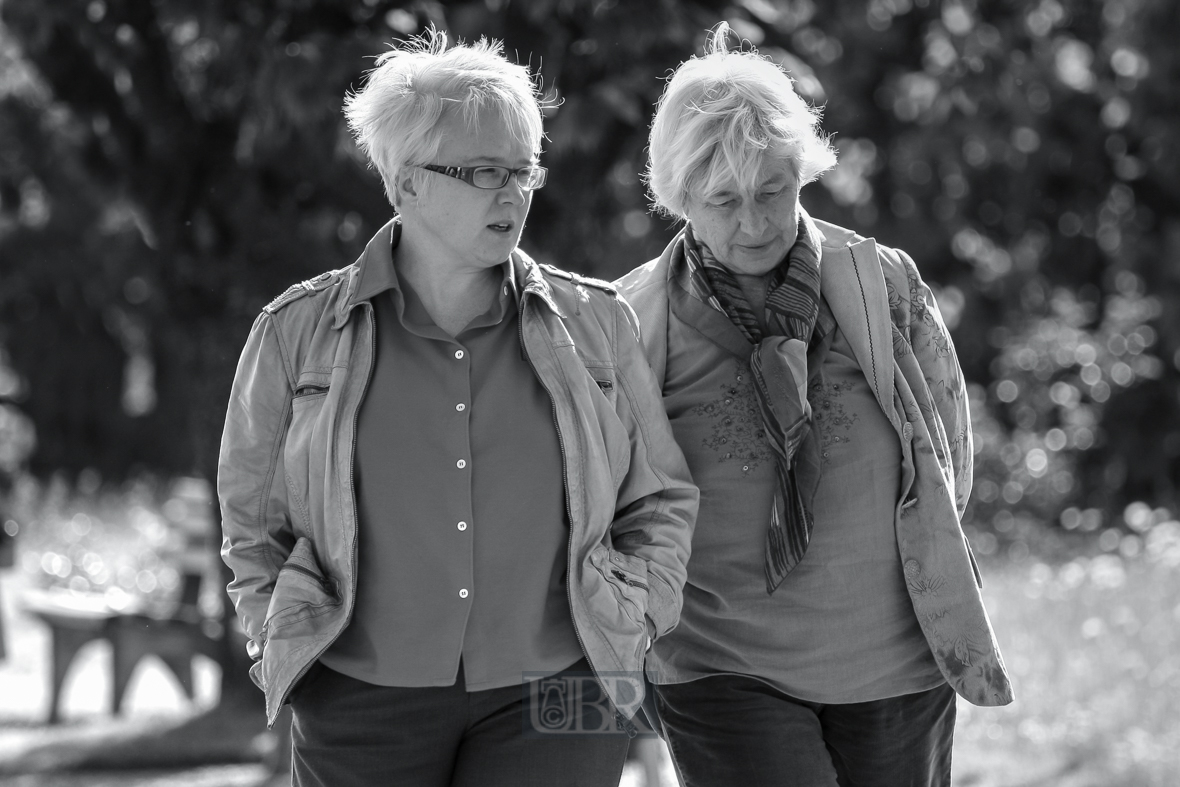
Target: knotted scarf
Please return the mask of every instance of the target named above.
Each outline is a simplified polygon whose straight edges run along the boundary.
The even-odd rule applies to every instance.
[[[755,347],[749,360],[764,429],[776,461],[777,482],[768,530],[764,568],[768,595],[772,593],[804,556],[813,530],[813,518],[800,488],[798,461],[815,464],[814,457],[797,455],[799,447],[810,430],[810,410],[806,398],[808,370],[799,366],[799,352],[788,353],[787,342],[797,340],[810,350],[822,350],[829,346],[836,321],[820,296],[820,235],[808,216],[801,212],[797,239],[782,262],[768,274],[764,332],[735,276],[714,258],[709,249],[698,241],[689,225],[682,234],[689,290],[695,296],[724,313]],[[818,465],[805,468],[810,479],[818,479]]]

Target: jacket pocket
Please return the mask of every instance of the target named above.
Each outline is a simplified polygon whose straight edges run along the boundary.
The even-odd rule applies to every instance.
[[[292,684],[329,639],[328,629],[334,624],[329,613],[339,612],[342,604],[337,583],[325,575],[316,560],[311,541],[301,536],[276,578],[263,630],[264,642],[261,661],[251,669],[251,678],[266,691],[268,715],[272,721]]]
[[[316,430],[323,428],[320,422],[329,393],[329,379],[325,374],[300,374],[291,402],[291,413],[284,450],[285,481],[294,507],[305,529],[311,529],[309,502],[311,484],[311,451]]]
[[[305,370],[299,374],[293,394],[293,407],[305,403],[310,400],[326,395],[329,391],[331,380],[331,373],[315,370]]]
[[[283,635],[283,630],[323,613],[339,605],[340,601],[335,582],[325,575],[317,563],[311,541],[301,536],[278,574],[271,597],[264,625],[267,641]]]
[[[646,561],[639,557],[607,548],[606,559],[600,562],[598,567],[613,590],[621,608],[629,618],[641,628],[646,630],[645,616],[650,588]]]
[[[592,490],[592,494],[616,496],[619,488],[630,467],[631,437],[619,414],[620,404],[626,408],[626,397],[621,395],[616,367],[601,361],[589,361],[579,358],[585,369],[586,375],[575,381],[574,392],[584,422],[589,443],[587,450],[588,459],[597,459],[599,452],[605,457],[610,471],[611,489]]]
[[[587,371],[601,394],[606,397],[613,409],[617,396],[616,385],[614,369],[606,366],[587,366]]]
[[[329,390],[328,386],[312,385],[301,385],[293,395],[293,409],[306,404],[318,397],[326,396]]]

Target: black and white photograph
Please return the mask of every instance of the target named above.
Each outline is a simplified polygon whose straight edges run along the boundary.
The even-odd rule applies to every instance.
[[[1169,787],[1180,783],[1180,53],[1180,17],[1172,0],[0,0],[0,786],[59,787]]]

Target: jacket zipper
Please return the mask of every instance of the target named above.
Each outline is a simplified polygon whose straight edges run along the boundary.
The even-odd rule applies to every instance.
[[[523,331],[525,306],[529,292],[526,288],[521,295],[518,316],[518,334],[522,353],[537,379],[550,397],[553,422],[558,439],[562,458],[562,476],[565,506],[569,528],[567,551],[567,600],[570,607],[572,627],[580,647],[595,679],[607,700],[614,704],[598,671],[590,657],[574,616],[573,586],[574,544],[574,521],[572,514],[565,443],[558,418],[556,399],[539,374],[525,344]],[[616,720],[624,726],[629,738],[635,737],[638,733],[631,721],[623,717],[616,708]]]
[[[329,391],[329,386],[313,385],[303,385],[298,388],[292,396],[297,399],[321,394],[325,394]]]
[[[614,576],[628,585],[634,587],[649,591],[649,587],[646,583],[630,578],[620,570],[616,569],[612,569],[611,572]]]
[[[370,332],[370,362],[353,417],[352,443],[350,455],[352,459],[349,466],[349,488],[353,498],[353,510],[356,510],[354,479],[354,469],[356,442],[356,434],[359,417],[360,405],[363,401],[370,383],[375,357],[376,348],[375,321],[371,304],[367,310]],[[339,633],[324,645],[304,666],[290,683],[276,707],[280,710],[286,702],[291,691],[306,674],[311,667],[336,640],[350,623],[353,609],[350,609],[346,620]],[[355,608],[357,565],[357,540],[354,523],[354,537],[351,558],[352,569],[351,588]]]
[[[302,565],[293,563],[288,563],[283,566],[284,569],[288,569],[305,575],[315,580],[328,592],[335,596],[335,589],[330,580],[326,577],[321,575]]]

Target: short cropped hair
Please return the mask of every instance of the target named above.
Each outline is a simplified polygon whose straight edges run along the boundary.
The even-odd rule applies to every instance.
[[[375,67],[367,73],[363,87],[345,96],[344,114],[358,145],[382,177],[388,199],[395,207],[396,182],[403,168],[432,163],[443,141],[441,131],[444,119],[461,116],[471,129],[476,127],[483,112],[494,111],[505,121],[512,135],[537,155],[541,150],[543,127],[538,91],[526,67],[509,62],[503,55],[501,42],[481,38],[477,43],[448,45],[447,33],[431,28],[425,34],[394,45],[392,50],[377,58]],[[417,169],[411,176],[420,185],[423,174]]]
[[[680,65],[671,76],[658,103],[650,133],[648,169],[645,175],[656,209],[674,218],[685,219],[691,195],[705,195],[735,180],[739,188],[753,190],[765,155],[789,160],[802,187],[836,164],[836,154],[819,128],[821,112],[808,104],[794,91],[792,79],[779,66],[755,51],[728,51],[729,26],[723,21],[710,33],[703,58],[694,56]]]

